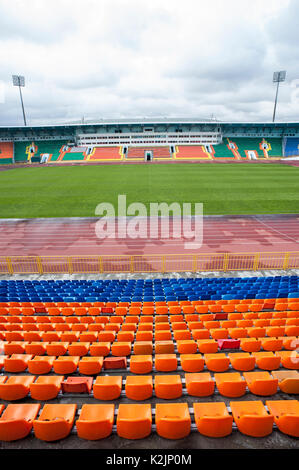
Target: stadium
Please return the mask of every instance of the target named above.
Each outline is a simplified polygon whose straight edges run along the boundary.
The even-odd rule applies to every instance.
[[[108,118],[47,124],[27,123],[22,100],[24,125],[0,125],[0,450],[63,450],[72,449],[105,451],[105,464],[124,463],[124,456],[141,455],[145,464],[157,464],[155,451],[166,451],[165,464],[188,464],[197,450],[276,449],[298,450],[299,424],[299,122],[295,120],[251,122],[188,118]],[[19,77],[13,81],[21,89],[24,85]]]

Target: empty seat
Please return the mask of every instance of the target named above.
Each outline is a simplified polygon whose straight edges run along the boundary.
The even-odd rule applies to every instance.
[[[155,353],[158,354],[173,354],[175,349],[173,341],[156,341],[155,344]]]
[[[231,402],[230,404],[234,420],[240,432],[243,434],[254,437],[263,437],[267,436],[271,434],[273,430],[274,416],[268,413],[262,402],[258,401],[249,401],[247,402]]]
[[[29,394],[30,388],[30,384],[35,381],[35,376],[11,376],[4,382],[0,383],[0,399],[8,401],[14,401],[19,400],[25,398]]]
[[[46,348],[48,356],[62,356],[66,354],[68,350],[69,343],[65,342],[51,342],[49,343],[48,343]]]
[[[232,433],[233,417],[229,414],[227,409],[225,403],[215,403],[212,402],[208,403],[194,403],[193,405],[195,420],[196,425],[199,433],[205,436],[213,438],[222,438],[228,436]]]
[[[150,341],[136,341],[134,342],[133,351],[135,355],[148,355],[152,354],[153,350],[153,343]]]
[[[156,375],[155,378],[155,393],[158,398],[169,400],[167,399],[174,399],[178,398],[182,396],[182,384],[181,379],[179,375]]]
[[[279,369],[281,361],[280,356],[278,356],[271,352],[256,352],[258,353],[253,353],[253,355],[256,359],[256,361],[257,367],[263,370],[267,370],[270,371]]]
[[[228,370],[230,364],[230,360],[229,359],[225,354],[219,353],[217,354],[206,354],[204,355],[205,363],[207,367],[210,371],[217,372],[224,372]]]
[[[79,361],[79,365],[78,366],[80,374],[87,375],[96,375],[100,373],[102,369],[103,365],[103,357],[87,356],[89,357],[84,357]]]
[[[190,434],[191,430],[191,420],[187,403],[178,403],[172,404],[157,404],[155,417],[157,433],[162,437],[168,439],[175,440],[182,439],[186,437]]]
[[[30,391],[31,397],[35,400],[44,401],[51,400],[56,398],[61,389],[61,385],[64,379],[64,376],[42,376],[37,378],[35,382],[30,384]]]
[[[251,393],[255,395],[262,396],[269,396],[274,395],[277,391],[278,384],[278,380],[265,371],[266,372],[247,372],[243,374],[248,387]]]
[[[133,356],[133,354],[130,358],[130,371],[134,374],[147,374],[151,372],[152,371],[153,363],[152,356],[150,355],[143,355]]]
[[[33,421],[33,426],[35,435],[38,439],[49,442],[53,442],[67,437],[70,433],[73,426],[77,407],[77,404],[45,404],[39,417]]]
[[[131,342],[119,342],[115,341],[111,346],[111,352],[113,356],[119,357],[128,356],[131,354],[132,346]]]
[[[47,374],[51,372],[53,365],[54,361],[56,358],[56,356],[35,356],[34,358],[28,361],[28,371],[32,374],[38,375]]]
[[[183,371],[186,372],[194,373],[201,372],[204,368],[204,360],[201,354],[183,354],[180,356],[180,360]]]
[[[197,351],[197,345],[196,341],[192,340],[180,340],[182,341],[177,341],[177,349],[179,354],[195,354]]]
[[[230,353],[228,356],[230,360],[231,364],[233,368],[234,369],[238,371],[245,372],[250,371],[254,369],[256,364],[256,360],[253,356],[248,353]]]
[[[199,397],[207,397],[213,395],[215,390],[215,383],[212,378],[210,373],[194,373],[190,374],[185,374],[186,386],[187,391],[190,396]]]
[[[13,355],[9,357],[5,357],[4,362],[4,371],[14,373],[23,372],[27,369],[28,365],[28,361],[32,359],[33,355],[23,354],[11,354]]]
[[[74,342],[68,345],[68,353],[72,356],[81,356],[79,357],[85,356],[87,355],[89,351],[90,343],[86,343],[79,341],[81,342]]]
[[[135,440],[139,439],[143,439],[147,437],[151,434],[152,418],[151,405],[147,404],[121,404],[118,409],[117,422],[117,434],[122,438]]]
[[[299,372],[294,370],[289,370],[285,371],[272,371],[272,377],[278,380],[278,385],[281,391],[288,394],[299,394]]]
[[[205,354],[210,354],[217,353],[218,351],[218,343],[216,340],[212,339],[202,339],[197,341],[198,349],[200,353]]]
[[[278,355],[279,355],[281,360],[282,366],[287,369],[294,370],[298,370],[299,368],[299,353],[296,351],[282,351],[277,354]]]
[[[105,357],[109,355],[111,347],[111,343],[109,342],[95,342],[90,345],[90,354],[91,356],[100,357],[102,356]]]
[[[67,375],[76,372],[80,358],[79,356],[60,356],[54,360],[53,365],[54,372],[59,375]]]
[[[259,352],[261,348],[261,340],[258,340],[254,338],[244,338],[246,339],[241,339],[240,345],[241,349],[245,352],[251,353],[255,352]]]
[[[99,400],[108,401],[117,399],[120,397],[122,388],[122,376],[98,376],[93,386],[93,393],[95,398]]]
[[[39,412],[40,408],[40,404],[15,404],[11,405],[8,405],[0,418],[0,440],[8,442],[19,440],[24,438],[28,436],[32,429],[34,419],[36,418]]]
[[[261,342],[263,350],[266,351],[274,352],[279,351],[283,348],[283,340],[278,338],[272,337],[268,337],[266,338],[261,338]]]
[[[126,394],[127,398],[132,400],[141,401],[146,400],[152,397],[153,389],[153,381],[151,376],[127,376],[126,380],[125,389]]]
[[[175,354],[156,354],[155,359],[155,367],[157,371],[166,372],[176,371],[177,369],[177,358]]]
[[[120,369],[126,369],[127,367],[127,358],[125,357],[107,357],[109,358],[105,358],[103,362],[103,366],[105,370]]]
[[[226,397],[232,398],[236,398],[244,396],[246,392],[246,382],[242,378],[239,373],[228,373],[226,374],[215,374],[215,379],[218,390],[220,394]]]
[[[270,412],[274,417],[275,423],[281,432],[287,435],[298,438],[299,436],[299,403],[296,399],[292,401],[267,401],[266,404]]]
[[[115,408],[114,404],[83,404],[79,418],[76,422],[77,434],[82,439],[93,441],[108,438],[111,434],[114,421],[114,416]]]

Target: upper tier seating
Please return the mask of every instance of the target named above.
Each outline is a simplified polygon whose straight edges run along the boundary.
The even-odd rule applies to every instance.
[[[61,148],[66,145],[66,142],[61,140],[56,140],[54,141],[37,141],[15,142],[14,145],[14,155],[16,163],[23,162],[27,162],[30,154],[30,149],[33,150],[33,158],[39,161],[42,154],[46,154],[50,155],[49,161],[57,161],[60,155]]]

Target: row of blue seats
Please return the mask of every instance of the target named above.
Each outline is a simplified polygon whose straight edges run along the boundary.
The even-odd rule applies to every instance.
[[[269,278],[256,278],[192,279],[118,280],[88,281],[84,280],[48,281],[0,281],[0,302],[14,301],[29,302],[71,302],[75,301],[82,302],[86,301],[93,302],[99,301],[108,302],[156,301],[213,300],[287,298],[299,298],[299,276],[285,277],[279,277]]]

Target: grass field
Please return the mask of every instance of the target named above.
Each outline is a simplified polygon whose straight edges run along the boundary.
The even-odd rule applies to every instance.
[[[214,165],[180,164],[175,165],[162,164],[158,165],[100,165],[96,166],[48,167],[17,169],[0,172],[0,218],[79,217],[95,216],[95,208],[99,203],[106,202],[116,205],[118,194],[126,194],[128,203],[137,202],[148,204],[152,202],[180,202],[204,202],[204,215],[284,214],[299,212],[299,168],[281,165],[223,164]]]

